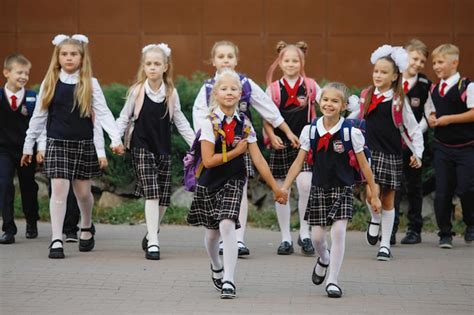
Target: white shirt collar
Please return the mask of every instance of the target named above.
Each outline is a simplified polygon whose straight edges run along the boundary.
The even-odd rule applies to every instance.
[[[324,116],[323,119],[318,119],[317,122],[317,130],[319,135],[322,136],[326,134],[328,132],[332,135],[339,131],[343,123],[345,118],[341,117],[340,118],[336,125],[334,126],[328,131],[325,128],[323,122]]]
[[[80,71],[78,70],[75,72],[71,74],[67,73],[62,68],[60,71],[59,78],[63,83],[70,84],[75,84],[79,82],[79,75]]]
[[[374,92],[374,95],[379,96],[381,93],[384,97],[384,101],[385,101],[389,100],[393,98],[393,93],[394,95],[393,89],[390,89],[386,91],[383,93],[382,94],[378,88],[376,88]]]
[[[403,78],[403,83],[406,82],[408,82],[408,88],[411,89],[416,83],[418,79],[418,74],[412,77],[407,79]]]
[[[15,93],[10,90],[7,88],[7,84],[5,84],[4,88],[5,94],[7,98],[9,103],[11,104],[11,98],[14,94],[17,98],[17,104],[19,105],[23,100],[25,94],[25,90],[26,89],[22,88],[18,91]]]
[[[147,95],[151,98],[154,98],[159,99],[162,101],[166,96],[166,89],[165,84],[163,81],[162,83],[157,91],[153,91],[149,84],[148,79],[147,79],[144,84],[145,91]]]
[[[456,73],[445,80],[441,80],[440,83],[440,88],[442,84],[442,83],[446,82],[448,87],[450,87],[454,85],[460,80],[460,76],[459,72],[456,72]]]
[[[215,113],[220,120],[221,121],[223,120],[225,115],[219,106],[218,108],[214,110],[214,115]],[[234,117],[238,119],[240,122],[240,117],[237,111],[236,109],[232,117],[226,117],[226,122],[229,123],[233,120]]]

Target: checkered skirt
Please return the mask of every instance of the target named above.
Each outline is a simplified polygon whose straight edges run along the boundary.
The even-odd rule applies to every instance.
[[[68,140],[47,138],[47,144],[46,148],[43,173],[49,178],[60,178],[72,180],[76,179],[85,180],[103,175],[100,169],[97,155],[94,144],[92,139],[86,140]]]
[[[169,206],[171,193],[171,159],[169,155],[156,155],[149,151],[143,148],[132,148],[131,152],[132,158],[132,163],[137,179],[135,195],[143,197],[146,199],[159,199],[159,206]]]
[[[304,219],[308,221],[308,224],[314,226],[314,225],[325,226],[332,225],[333,221],[344,219],[352,219],[353,199],[353,186],[337,187],[328,189],[324,189],[313,185],[311,188],[309,199]]]
[[[238,220],[245,181],[237,179],[231,179],[220,189],[216,191],[210,191],[204,186],[197,185],[191,207],[187,217],[187,222],[191,225],[197,226],[202,225],[209,229],[219,229],[219,224],[222,219],[229,219],[235,221],[236,229],[240,228],[240,224]]]
[[[271,149],[269,166],[273,174],[274,178],[286,178],[288,171],[295,160],[299,152],[299,149],[292,148],[290,144],[286,144],[284,149],[279,150]],[[305,160],[303,167],[301,171],[304,172],[311,172],[312,170]]]
[[[382,188],[394,190],[399,190],[401,185],[402,173],[403,160],[402,156],[387,154],[377,151],[371,151],[372,157],[371,168],[374,174],[374,178],[376,183],[380,185]]]
[[[254,178],[255,176],[255,169],[254,169],[252,161],[249,153],[248,152],[244,154],[244,160],[247,172],[247,177],[250,178]]]

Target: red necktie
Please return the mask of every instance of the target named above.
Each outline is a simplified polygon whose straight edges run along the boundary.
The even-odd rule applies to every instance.
[[[374,94],[372,97],[371,102],[368,109],[367,114],[368,114],[376,108],[385,98],[382,94],[380,97],[378,97]]]
[[[226,141],[226,143],[229,147],[233,143],[235,134],[235,129],[237,122],[234,118],[231,123],[224,122],[223,127],[223,129],[226,135],[225,137]]]
[[[284,107],[286,108],[287,107],[293,104],[297,106],[301,105],[300,104],[297,98],[297,92],[299,88],[300,84],[300,78],[298,78],[293,88],[290,87],[288,83],[284,78],[283,80],[284,86],[288,95],[288,98]]]
[[[317,148],[317,152],[319,152],[324,146],[325,150],[326,151],[327,151],[329,144],[330,139],[332,138],[332,133],[331,135],[328,131],[326,134],[321,137],[320,138],[318,142]]]
[[[444,81],[441,86],[440,95],[440,96],[444,97],[445,93],[445,89],[447,85],[446,81],[445,83]]]
[[[14,95],[12,95],[11,98],[11,108],[14,110],[18,109],[17,108],[17,97]]]
[[[405,94],[408,93],[409,89],[409,85],[408,81],[405,81],[403,84],[403,89]]]

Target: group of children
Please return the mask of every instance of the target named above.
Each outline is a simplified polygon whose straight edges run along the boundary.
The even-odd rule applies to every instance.
[[[198,94],[193,109],[194,131],[181,111],[179,97],[172,81],[172,51],[165,43],[144,46],[135,83],[130,87],[120,116],[115,122],[99,85],[92,75],[87,36],[77,34],[72,36],[58,35],[53,40],[54,50],[50,65],[35,102],[25,90],[30,64],[22,55],[14,55],[6,59],[3,71],[7,81],[0,103],[0,176],[0,201],[4,223],[1,243],[11,243],[16,231],[12,216],[12,179],[15,168],[20,172],[33,166],[35,141],[44,163],[44,172],[51,181],[50,211],[52,231],[49,258],[64,258],[62,231],[70,183],[81,213],[79,251],[90,251],[95,247],[92,213],[91,179],[100,175],[107,162],[104,148],[103,129],[110,135],[112,152],[120,155],[129,149],[137,179],[136,194],[145,198],[145,214],[147,229],[142,245],[147,259],[160,260],[159,225],[170,202],[171,158],[171,124],[175,125],[190,147],[197,134],[202,165],[199,172],[192,205],[187,217],[188,224],[205,226],[204,243],[210,262],[212,284],[224,298],[234,298],[236,294],[234,275],[238,257],[251,253],[244,241],[248,210],[247,194],[248,178],[255,175],[254,166],[273,191],[282,241],[276,252],[285,256],[294,252],[290,229],[289,191],[293,181],[297,181],[300,224],[298,242],[304,255],[318,255],[311,279],[316,286],[325,282],[328,297],[341,297],[343,292],[337,280],[344,256],[346,227],[352,216],[353,187],[364,177],[366,200],[371,216],[366,235],[369,245],[380,244],[376,260],[391,260],[391,241],[395,218],[395,196],[401,185],[404,164],[414,196],[410,200],[408,232],[402,243],[413,244],[421,241],[420,167],[423,150],[423,135],[429,125],[435,128],[436,216],[440,231],[440,248],[452,247],[451,216],[451,200],[455,191],[460,194],[466,226],[465,241],[474,240],[473,176],[474,162],[474,86],[457,72],[459,53],[455,45],[443,44],[432,52],[435,73],[442,82],[434,86],[420,73],[427,58],[427,49],[421,41],[413,40],[404,48],[385,45],[379,48],[371,55],[373,85],[362,91],[360,100],[350,97],[348,88],[342,83],[330,82],[322,88],[311,78],[306,77],[304,68],[307,45],[301,41],[293,46],[280,41],[277,46],[278,56],[268,71],[266,93],[248,77],[234,72],[238,62],[238,47],[230,41],[216,42],[211,51],[211,61],[216,69],[214,77],[205,82]],[[271,151],[269,165],[262,156],[252,124],[252,107],[262,116]],[[27,238],[33,227],[37,236],[36,216],[27,216]],[[283,74],[282,78],[273,82],[273,73],[279,67]],[[329,250],[326,233],[327,226],[331,226],[331,246]],[[316,119],[316,102],[322,115]]]

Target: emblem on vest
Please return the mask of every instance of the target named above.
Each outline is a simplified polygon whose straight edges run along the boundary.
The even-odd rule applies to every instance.
[[[333,141],[333,148],[334,152],[339,153],[343,153],[344,151],[344,146],[342,142],[343,141],[338,140],[334,140],[336,141]]]
[[[27,116],[28,116],[28,111],[26,106],[24,104],[23,106],[22,104],[21,109],[20,111],[22,115]]]
[[[411,107],[419,107],[421,102],[420,99],[421,98],[411,98],[411,104],[410,102]]]
[[[307,104],[307,99],[308,99],[305,95],[301,95],[297,97],[298,103],[299,101],[300,106],[306,106]]]
[[[239,108],[240,112],[246,112],[248,107],[247,104],[247,102],[240,102],[239,104]]]

